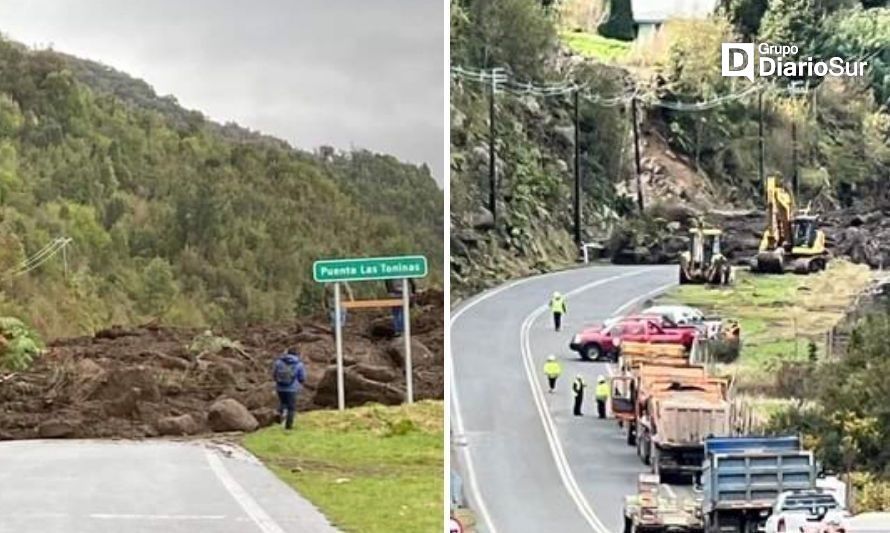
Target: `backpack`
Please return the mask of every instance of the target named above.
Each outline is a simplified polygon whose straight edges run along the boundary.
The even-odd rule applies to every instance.
[[[289,386],[293,384],[296,378],[297,370],[297,363],[292,363],[282,362],[282,364],[276,366],[274,375],[276,382],[279,386]]]

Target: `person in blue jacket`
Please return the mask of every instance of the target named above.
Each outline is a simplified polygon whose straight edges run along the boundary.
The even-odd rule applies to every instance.
[[[273,369],[273,378],[276,383],[276,388],[279,400],[279,406],[278,410],[279,420],[285,419],[285,429],[292,429],[296,406],[296,399],[302,385],[305,381],[305,367],[295,346],[276,359]]]

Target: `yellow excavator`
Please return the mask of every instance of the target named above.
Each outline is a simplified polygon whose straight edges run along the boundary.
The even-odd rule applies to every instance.
[[[690,249],[680,254],[679,284],[705,283],[719,285],[730,285],[733,280],[733,273],[732,268],[727,259],[721,252],[722,230],[713,228],[705,228],[700,225],[690,230]]]
[[[799,274],[813,273],[824,270],[830,257],[825,245],[825,234],[817,228],[818,216],[809,214],[809,209],[796,211],[794,199],[791,193],[782,187],[777,176],[769,176],[766,185],[767,211],[767,226],[763,234],[757,255],[752,264],[752,271],[762,273],[784,273],[787,269]]]

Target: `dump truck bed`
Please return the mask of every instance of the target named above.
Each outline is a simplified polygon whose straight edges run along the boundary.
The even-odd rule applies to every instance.
[[[787,490],[810,489],[815,486],[816,470],[812,452],[799,450],[799,439],[792,438],[712,438],[705,441],[706,456],[702,480],[704,488],[704,509],[706,513],[716,510],[765,509],[772,506],[779,494]]]
[[[703,449],[704,438],[716,435],[725,435],[729,433],[729,404],[719,396],[691,394],[681,392],[664,398],[657,398],[654,416],[656,426],[658,430],[655,436],[655,443],[662,446],[694,445]]]
[[[630,342],[624,342],[621,347],[622,366],[628,372],[644,364],[665,366],[684,367],[689,365],[689,355],[685,347],[681,345],[648,343]]]

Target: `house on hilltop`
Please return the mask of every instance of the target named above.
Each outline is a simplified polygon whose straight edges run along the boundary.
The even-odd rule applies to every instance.
[[[667,20],[672,18],[699,19],[706,18],[716,10],[719,0],[630,0],[632,16],[635,28],[636,40],[640,42],[649,40],[656,34]]]

